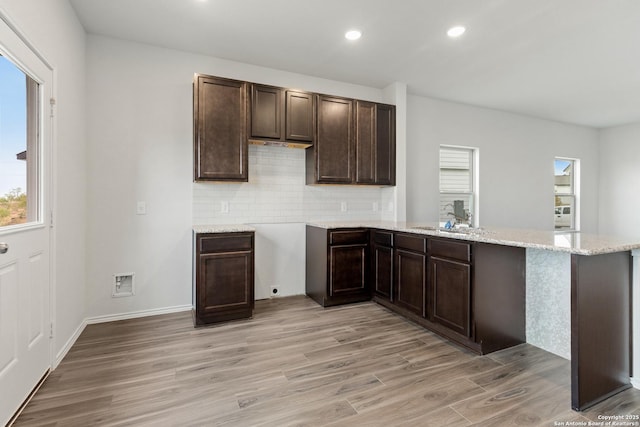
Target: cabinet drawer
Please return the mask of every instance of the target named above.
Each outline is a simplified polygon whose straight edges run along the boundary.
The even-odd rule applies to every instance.
[[[395,237],[395,247],[418,252],[425,253],[427,248],[426,242],[427,238],[419,235],[397,233]]]
[[[235,234],[209,235],[205,237],[199,237],[199,249],[201,254],[232,251],[251,250],[253,249],[253,233],[239,233]]]
[[[368,239],[368,230],[340,230],[338,231],[330,231],[329,236],[329,244],[332,245],[357,244],[366,244]]]
[[[386,246],[393,247],[393,233],[391,232],[377,231],[372,231],[373,235],[373,241],[378,244]]]
[[[467,243],[463,243],[449,240],[429,239],[428,244],[429,255],[449,258],[467,262],[471,262],[471,245]]]

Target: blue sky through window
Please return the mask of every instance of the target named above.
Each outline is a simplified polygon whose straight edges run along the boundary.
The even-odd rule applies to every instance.
[[[571,162],[568,160],[556,159],[555,162],[555,175],[564,175],[564,170]]]
[[[16,188],[21,188],[26,193],[26,161],[17,159],[15,155],[26,150],[26,75],[4,56],[0,56],[0,197]]]

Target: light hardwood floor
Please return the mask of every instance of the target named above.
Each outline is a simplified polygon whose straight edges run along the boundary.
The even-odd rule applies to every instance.
[[[305,296],[258,301],[253,319],[194,329],[189,312],[88,326],[61,364],[50,376],[14,424],[18,426],[403,426],[537,426],[552,426],[557,422],[598,420],[598,415],[640,414],[640,390],[625,391],[583,414],[570,411],[570,367],[568,361],[526,344],[486,356],[475,356],[371,302],[323,309]]]

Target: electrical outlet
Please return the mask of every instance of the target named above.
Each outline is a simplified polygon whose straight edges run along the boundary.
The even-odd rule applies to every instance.
[[[221,213],[225,214],[229,213],[229,202],[227,201],[221,201]]]
[[[342,201],[341,204],[341,212],[347,212],[348,210],[347,202],[346,201]]]
[[[278,297],[279,295],[279,288],[276,286],[270,286],[270,297],[273,298]]]
[[[138,201],[137,204],[136,211],[137,215],[146,215],[146,202],[144,201]]]

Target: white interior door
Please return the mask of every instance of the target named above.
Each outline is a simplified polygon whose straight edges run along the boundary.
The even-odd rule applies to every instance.
[[[0,426],[8,421],[51,366],[51,345],[50,228],[46,220],[50,209],[50,189],[51,115],[49,111],[52,83],[52,71],[12,28],[0,11],[0,394]]]

